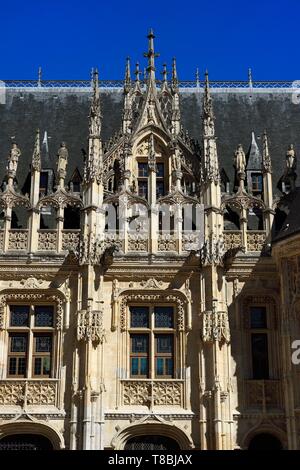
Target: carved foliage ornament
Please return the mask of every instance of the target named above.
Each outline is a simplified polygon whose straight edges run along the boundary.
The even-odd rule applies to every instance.
[[[227,311],[217,311],[217,301],[213,299],[212,311],[203,311],[202,324],[202,338],[204,342],[224,342],[229,343],[230,339],[230,331]]]
[[[87,310],[81,310],[78,312],[77,325],[77,337],[78,341],[90,341],[94,343],[98,343],[102,344],[105,338],[105,331],[103,327],[103,310],[92,310],[90,305]]]

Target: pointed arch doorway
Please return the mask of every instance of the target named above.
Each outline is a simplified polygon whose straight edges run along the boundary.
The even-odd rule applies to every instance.
[[[179,444],[173,439],[166,436],[152,435],[139,435],[141,436],[136,436],[129,439],[124,446],[124,450],[161,450],[159,451],[170,450],[175,451],[180,450]]]

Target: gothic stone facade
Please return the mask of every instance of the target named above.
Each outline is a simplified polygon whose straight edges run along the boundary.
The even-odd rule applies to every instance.
[[[221,99],[210,86],[208,76],[191,92],[180,87],[174,60],[170,81],[165,66],[161,82],[155,76],[153,33],[149,34],[147,77],[141,81],[138,64],[132,81],[128,60],[123,91],[100,92],[97,71],[93,75],[92,90],[69,92],[63,110],[59,105],[63,89],[7,89],[7,104],[0,109],[2,143],[15,134],[6,162],[0,196],[1,216],[0,251],[0,447],[26,445],[26,435],[35,435],[56,449],[113,449],[136,448],[245,449],[258,442],[290,449],[300,449],[300,408],[299,366],[292,364],[291,341],[299,338],[300,280],[300,247],[296,229],[287,235],[280,230],[296,195],[296,155],[293,146],[289,146],[281,172],[280,149],[286,150],[299,114],[296,108],[282,115],[276,90],[265,97],[255,90],[224,92]],[[113,115],[118,114],[121,94],[123,101],[119,132],[109,136]],[[57,155],[57,163],[53,164],[51,146],[58,136],[64,138]],[[26,139],[23,133],[35,126],[44,130],[42,143],[39,130]],[[255,101],[268,102],[268,112],[260,115]],[[192,207],[192,225],[185,224],[186,207]],[[81,155],[81,134],[88,136],[87,150]],[[200,226],[193,221],[194,208],[200,208]],[[110,209],[118,210],[114,228],[111,224]],[[248,153],[238,144],[252,140]],[[239,99],[240,111],[227,113]],[[31,151],[29,174],[24,162]],[[85,105],[91,96],[88,120]],[[202,109],[197,113],[197,98],[201,99]],[[213,115],[213,94],[218,116]],[[278,171],[281,193],[276,189]],[[246,119],[253,110],[256,120]],[[170,222],[168,231],[163,227],[166,220]]]

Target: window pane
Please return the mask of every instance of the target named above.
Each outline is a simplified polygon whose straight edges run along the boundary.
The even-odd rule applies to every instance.
[[[138,163],[138,176],[141,177],[147,177],[148,175],[148,163]]]
[[[38,327],[53,327],[53,306],[36,306],[35,309],[35,326]]]
[[[167,306],[163,307],[155,307],[154,311],[155,313],[155,327],[158,328],[158,327],[173,328],[174,321],[173,308],[174,307],[170,307]]]
[[[148,185],[147,181],[139,181],[138,184],[138,194],[139,196],[147,198],[148,196]]]
[[[266,313],[266,308],[264,307],[251,307],[250,310],[251,324],[251,328],[267,328]]]
[[[42,358],[35,358],[34,363],[34,374],[37,375],[41,375],[42,365]]]
[[[43,360],[43,374],[46,375],[50,375],[51,365],[51,358],[49,357],[44,357]]]
[[[156,361],[156,373],[157,377],[159,375],[164,375],[163,366],[163,362],[164,362],[163,358],[157,358]]]
[[[157,177],[164,177],[164,164],[162,163],[157,163]]]
[[[131,336],[132,344],[132,352],[135,353],[147,353],[148,351],[148,335],[133,335]]]
[[[38,352],[51,352],[52,338],[51,336],[42,335],[38,336],[36,334],[35,339],[35,351]]]
[[[267,334],[251,334],[252,352],[252,359],[253,379],[268,379],[269,377],[268,349],[268,343]]]
[[[173,359],[171,358],[166,358],[166,375],[174,376],[173,375]]]
[[[171,335],[158,335],[156,336],[157,346],[157,350],[156,348],[157,353],[172,353],[173,347],[173,336]]]
[[[14,305],[10,305],[10,326],[29,326],[29,306]]]
[[[130,307],[131,321],[131,327],[149,327],[149,308],[147,307],[132,307],[134,306]]]
[[[27,335],[12,335],[11,338],[11,346],[10,351],[12,352],[16,352],[20,353],[22,352],[26,352],[27,346]]]
[[[140,374],[143,375],[147,376],[148,374],[148,359],[146,358],[141,358],[140,361],[141,366],[141,370]]]
[[[157,181],[156,186],[156,190],[158,198],[159,196],[163,196],[164,194],[164,182],[162,181]]]
[[[131,375],[138,375],[138,358],[131,358]]]
[[[9,361],[9,375],[15,375],[16,373],[17,359],[15,358],[10,358]]]
[[[26,358],[18,358],[18,375],[25,375],[26,371]]]

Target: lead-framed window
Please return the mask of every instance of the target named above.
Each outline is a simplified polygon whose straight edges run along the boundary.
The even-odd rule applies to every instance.
[[[260,380],[277,379],[279,375],[279,366],[280,360],[279,356],[276,305],[272,297],[258,296],[248,297],[244,302],[243,309],[244,340],[242,341],[243,357],[243,366],[247,379]]]
[[[47,304],[20,304],[11,302],[7,305],[8,315],[7,333],[8,337],[7,372],[7,378],[52,378],[54,375],[54,343],[55,339],[54,330],[54,326],[55,306]]]
[[[170,379],[175,378],[176,360],[176,345],[175,308],[173,305],[129,305],[129,328],[130,350],[129,365],[130,377],[140,379],[146,378],[157,379],[161,378]]]

